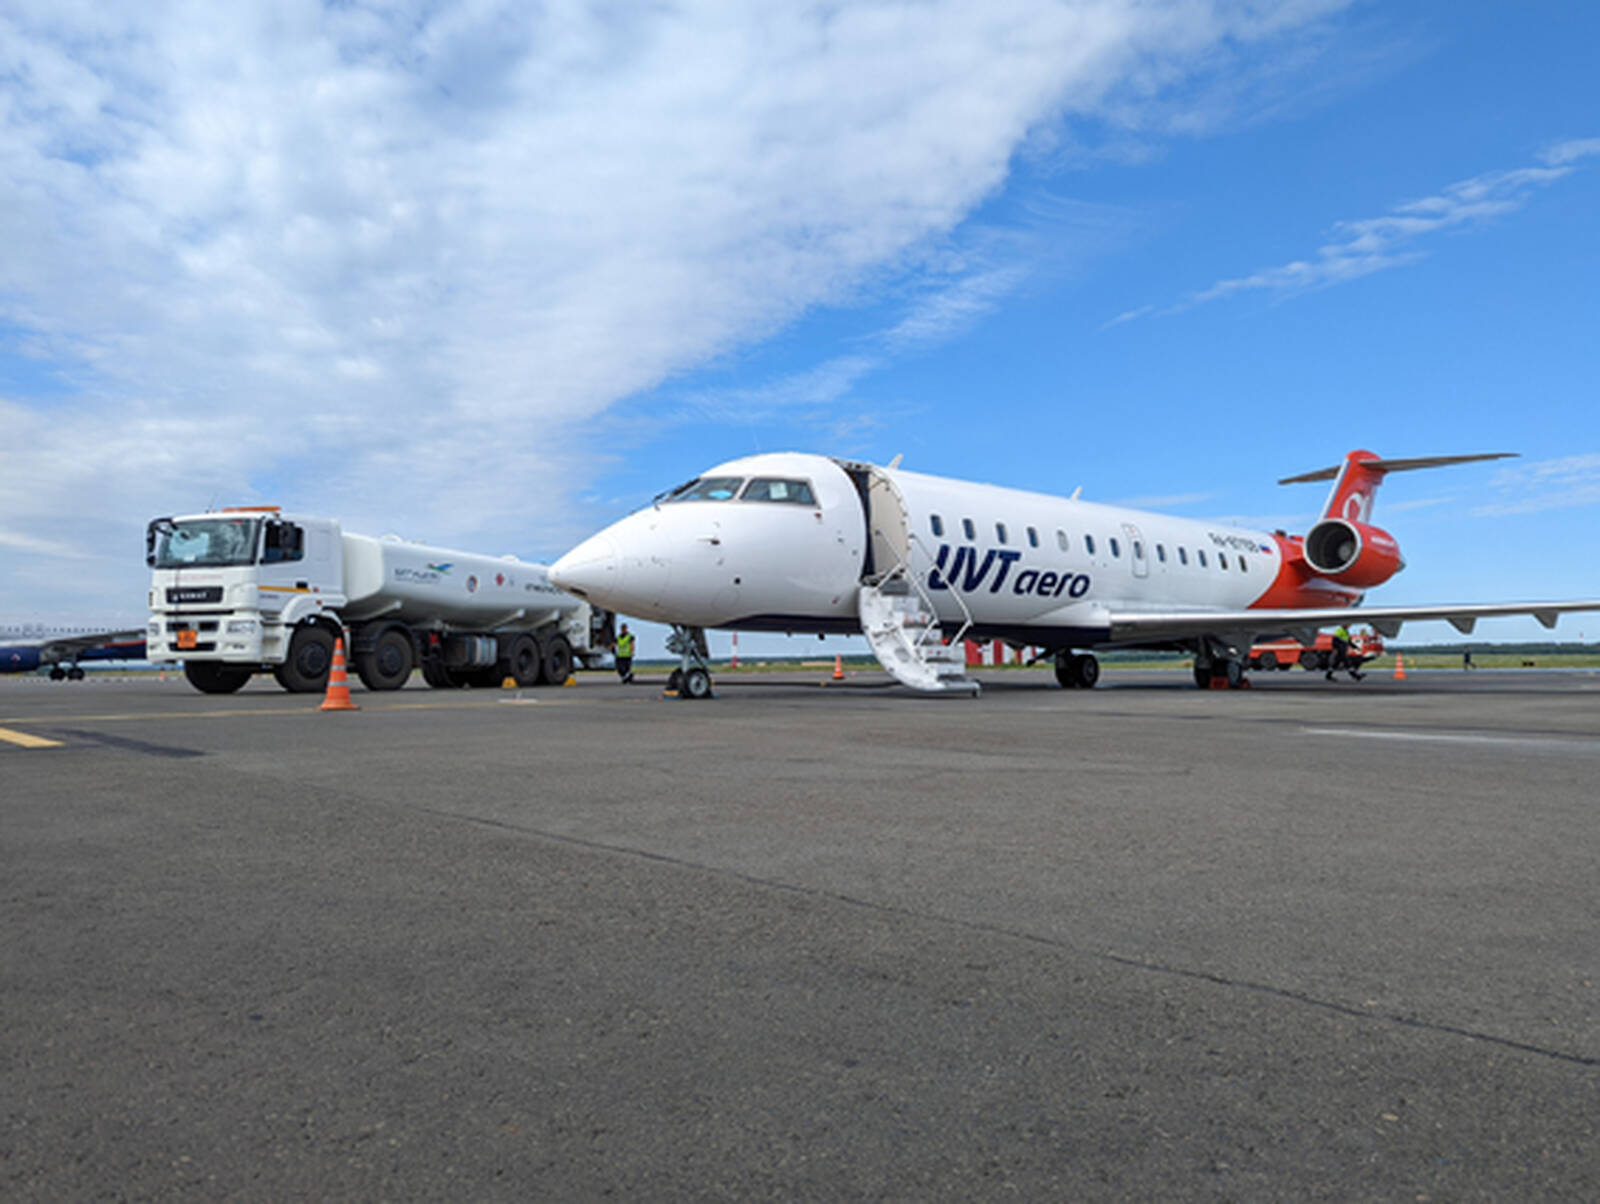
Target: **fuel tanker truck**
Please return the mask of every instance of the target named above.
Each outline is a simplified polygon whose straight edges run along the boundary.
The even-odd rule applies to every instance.
[[[370,691],[399,689],[419,666],[430,687],[499,686],[507,677],[524,686],[566,681],[576,660],[588,666],[599,664],[612,637],[612,616],[551,585],[545,566],[508,557],[494,558],[413,543],[392,535],[376,538],[342,531],[337,520],[281,512],[278,507],[257,506],[154,519],[147,529],[147,562],[152,570],[147,656],[154,663],[182,662],[187,680],[204,693],[236,692],[256,672],[270,670],[286,691],[319,692],[326,686],[336,638],[344,634],[353,668]]]

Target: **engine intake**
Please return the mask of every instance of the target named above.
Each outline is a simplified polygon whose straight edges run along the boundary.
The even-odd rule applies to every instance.
[[[1316,572],[1343,585],[1359,588],[1366,588],[1383,583],[1405,567],[1397,542],[1387,532],[1375,527],[1341,518],[1325,518],[1314,525],[1304,538],[1303,553],[1305,561]]]

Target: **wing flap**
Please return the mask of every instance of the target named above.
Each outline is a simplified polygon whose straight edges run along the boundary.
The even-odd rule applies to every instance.
[[[1406,621],[1447,620],[1461,632],[1470,632],[1480,618],[1532,616],[1548,629],[1553,628],[1560,614],[1600,610],[1600,599],[1562,602],[1509,603],[1303,609],[1258,609],[1223,611],[1111,612],[1109,616],[1110,636],[1113,643],[1244,632],[1252,632],[1256,638],[1289,634],[1299,639],[1301,634],[1341,622],[1357,622],[1371,625],[1388,639],[1397,635]]]

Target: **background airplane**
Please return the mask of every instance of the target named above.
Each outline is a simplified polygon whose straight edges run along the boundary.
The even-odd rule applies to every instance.
[[[1196,684],[1242,685],[1249,648],[1259,639],[1287,635],[1309,643],[1320,626],[1359,620],[1392,638],[1406,621],[1443,618],[1465,633],[1485,616],[1532,615],[1549,628],[1563,611],[1600,610],[1600,601],[1366,607],[1365,593],[1405,568],[1396,539],[1371,523],[1377,490],[1387,473],[1499,458],[1511,453],[1395,460],[1357,449],[1338,465],[1281,482],[1333,480],[1322,515],[1304,536],[1255,530],[934,476],[812,454],[776,452],[720,464],[583,542],[551,566],[551,581],[608,609],[673,625],[669,648],[684,658],[676,680],[684,697],[708,697],[712,686],[699,628],[865,634],[881,664],[902,683],[923,690],[974,690],[959,649],[961,638],[998,639],[1051,654],[1062,686],[1093,686],[1099,666],[1089,648],[1179,649],[1193,654]]]
[[[0,673],[31,673],[42,666],[50,666],[49,676],[54,680],[81,680],[85,674],[79,662],[107,660],[141,660],[146,657],[144,628],[120,630],[84,625],[56,624],[40,622],[0,623]]]

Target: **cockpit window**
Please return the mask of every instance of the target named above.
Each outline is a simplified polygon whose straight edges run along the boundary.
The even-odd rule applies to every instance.
[[[803,480],[772,478],[756,478],[751,480],[740,497],[745,501],[774,502],[804,505],[816,505],[815,498],[810,484]]]
[[[664,501],[673,502],[715,500],[719,501],[733,499],[738,493],[744,479],[737,477],[708,477],[699,478],[680,487],[668,496]]]

